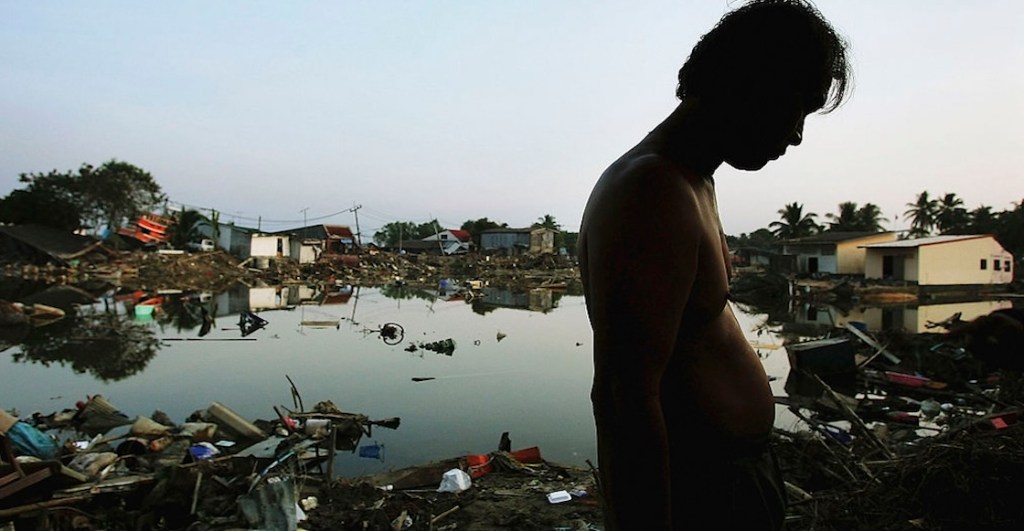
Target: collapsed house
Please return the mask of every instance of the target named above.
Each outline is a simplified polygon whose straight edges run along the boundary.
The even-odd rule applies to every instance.
[[[86,259],[104,261],[112,254],[101,241],[95,238],[40,225],[9,225],[0,227],[0,262],[9,263],[44,265],[48,264],[67,266],[76,260]]]

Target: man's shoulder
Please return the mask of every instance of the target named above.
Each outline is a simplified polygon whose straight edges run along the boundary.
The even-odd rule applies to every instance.
[[[658,152],[633,150],[623,155],[608,167],[602,175],[595,191],[606,197],[631,198],[646,200],[667,200],[675,202],[693,197],[697,183],[702,179],[695,173],[679,165]]]
[[[697,173],[676,163],[665,155],[656,151],[642,149],[638,146],[623,155],[608,167],[601,179],[621,181],[625,184],[632,182],[651,184],[650,181],[667,181],[662,184],[683,185],[688,187],[701,179]]]

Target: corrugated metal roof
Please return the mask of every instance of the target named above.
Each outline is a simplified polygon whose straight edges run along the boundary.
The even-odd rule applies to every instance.
[[[349,227],[344,225],[324,225],[326,231],[329,235],[343,238],[354,239],[354,235]]]
[[[815,244],[828,243],[837,243],[841,242],[886,234],[891,233],[886,231],[880,232],[854,232],[832,231],[829,231],[797,239],[787,240],[782,243],[789,245]]]
[[[986,234],[984,235],[946,235],[915,239],[899,240],[858,246],[862,248],[915,248],[927,245],[941,244],[956,241],[961,241],[981,238],[992,237]]]

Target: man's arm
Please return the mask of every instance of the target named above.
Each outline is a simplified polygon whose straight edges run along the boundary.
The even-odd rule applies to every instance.
[[[654,529],[671,527],[671,493],[668,441],[660,400],[661,379],[676,347],[679,328],[696,273],[701,231],[700,217],[693,189],[678,172],[660,162],[640,163],[614,185],[589,214],[587,253],[591,319],[595,334],[595,376],[592,398],[597,426],[603,492],[610,525],[625,529]]]

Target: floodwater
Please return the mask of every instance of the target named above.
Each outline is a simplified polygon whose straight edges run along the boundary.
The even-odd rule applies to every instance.
[[[494,451],[503,432],[509,432],[513,449],[537,445],[546,459],[580,466],[597,460],[589,396],[592,373],[589,327],[583,297],[545,289],[520,294],[488,289],[485,297],[471,301],[437,291],[347,287],[324,294],[303,286],[252,288],[239,286],[228,293],[168,296],[156,317],[136,316],[130,301],[110,295],[91,307],[82,308],[78,317],[34,330],[29,338],[0,355],[0,406],[26,415],[34,411],[48,413],[70,407],[88,395],[101,394],[131,417],[161,410],[178,422],[218,400],[248,419],[273,419],[275,405],[295,409],[288,377],[295,384],[307,411],[318,401],[330,400],[343,411],[366,414],[372,419],[402,418],[397,431],[376,427],[359,445],[382,445],[381,460],[343,453],[335,464],[338,473],[348,476],[367,474],[467,454]],[[781,396],[789,368],[782,344],[784,323],[767,324],[767,316],[737,305],[736,315],[765,365],[774,393]],[[238,315],[252,310],[268,324],[243,338]],[[455,350],[438,352],[418,347],[451,338]],[[379,332],[388,323],[399,324],[403,335],[389,339]],[[820,309],[797,308],[795,313],[818,318]],[[203,310],[215,318],[206,331],[201,327]],[[780,414],[779,423],[792,424],[792,417]]]

